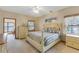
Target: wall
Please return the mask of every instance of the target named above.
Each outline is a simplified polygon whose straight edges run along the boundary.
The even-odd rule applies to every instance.
[[[3,34],[3,19],[4,17],[9,18],[15,18],[16,20],[16,28],[17,30],[17,27],[23,24],[27,24],[27,20],[32,19],[33,19],[33,17],[24,15],[11,12],[0,10],[0,34]],[[17,32],[18,31],[16,31],[16,32]]]
[[[63,15],[61,15],[62,19],[61,17],[62,21],[62,27],[63,31],[62,29],[63,33],[63,40],[65,40],[65,34],[64,27],[65,29],[64,20],[64,16],[67,16],[79,14],[79,7],[75,7],[77,6],[73,7],[75,6],[67,8],[66,8],[62,10],[58,11]]]
[[[40,19],[39,24],[40,24],[39,27],[40,25],[40,30],[42,30],[45,19],[48,19],[52,17],[56,17],[57,19],[56,20],[61,24],[62,21],[61,20],[62,17],[60,16],[63,15],[58,12],[53,12],[49,14],[41,17],[40,17],[39,21]]]
[[[61,31],[62,35],[61,33],[62,37],[62,40],[65,41],[65,34],[64,27],[65,29],[64,22],[64,16],[70,15],[79,14],[79,7],[76,7],[72,6],[74,7],[69,7],[55,12],[53,12],[50,14],[40,17],[39,22],[40,20],[39,24],[40,30],[42,30],[43,24],[45,18],[54,17],[56,17],[59,22],[61,23],[61,28],[62,26]]]
[[[72,6],[74,7],[69,7],[59,11],[59,12],[63,14],[62,16],[70,15],[75,14],[79,14],[79,7],[77,6]]]
[[[41,27],[40,26],[40,20],[42,20],[38,17],[37,17],[34,19],[35,23],[35,30],[39,31]]]
[[[17,27],[23,24],[26,24],[27,22],[27,20],[35,20],[35,24],[37,25],[36,28],[36,30],[42,30],[44,19],[50,17],[57,17],[57,19],[62,25],[62,30],[61,28],[62,34],[64,32],[63,28],[64,30],[64,16],[69,15],[75,14],[79,14],[79,7],[69,7],[67,8],[66,8],[62,10],[50,13],[50,14],[40,17],[33,17],[19,14],[5,11],[0,10],[0,34],[3,34],[3,18],[5,17],[12,18],[16,18],[16,22],[17,24],[16,25]],[[16,27],[16,29],[17,29],[17,28]],[[64,37],[64,39],[65,39],[65,38]]]

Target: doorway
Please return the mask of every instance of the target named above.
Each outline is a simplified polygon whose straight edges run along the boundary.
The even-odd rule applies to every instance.
[[[16,34],[16,19],[14,18],[4,18],[3,21],[3,29],[4,37],[8,36],[9,35],[13,35],[15,38]]]

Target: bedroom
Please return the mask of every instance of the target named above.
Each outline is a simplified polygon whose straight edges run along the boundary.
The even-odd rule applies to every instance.
[[[20,6],[22,7],[14,6],[0,6],[0,32],[1,36],[0,37],[2,42],[0,43],[3,45],[0,45],[0,49],[3,54],[3,52],[10,53],[37,53],[35,52],[39,53],[39,51],[42,52],[55,53],[53,52],[61,53],[78,52],[79,52],[79,50],[76,49],[79,49],[78,42],[79,44],[78,40],[79,36],[78,37],[79,33],[79,22],[78,18],[79,12],[79,7],[70,6],[66,7],[68,6]],[[4,25],[3,27],[4,21],[3,22],[4,17],[6,19],[12,20],[10,19],[16,19],[16,22],[14,31],[9,33],[5,36],[4,35]],[[47,38],[51,38],[49,37],[54,38],[52,39],[54,40],[50,39]],[[54,39],[57,39],[56,42]],[[31,38],[31,39],[29,38],[30,36]],[[73,20],[76,19],[75,21]],[[30,23],[32,24],[29,24]],[[8,38],[5,38],[6,37]],[[49,41],[51,42],[48,42]],[[59,42],[60,41],[62,42]]]

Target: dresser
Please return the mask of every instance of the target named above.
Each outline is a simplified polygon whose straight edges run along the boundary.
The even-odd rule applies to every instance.
[[[67,34],[66,37],[66,45],[74,48],[79,49],[79,36],[75,35]]]
[[[16,36],[17,39],[25,39],[27,36],[28,32],[27,27],[23,26],[19,26],[17,29]]]

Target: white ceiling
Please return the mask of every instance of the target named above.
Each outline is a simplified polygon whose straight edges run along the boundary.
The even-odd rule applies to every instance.
[[[0,9],[3,10],[13,12],[22,14],[26,15],[35,16],[35,17],[45,15],[48,13],[50,12],[48,11],[54,11],[52,12],[57,11],[68,7],[64,6],[38,6],[42,9],[38,11],[40,12],[39,13],[35,13],[34,14],[33,9],[35,6],[0,6]]]

